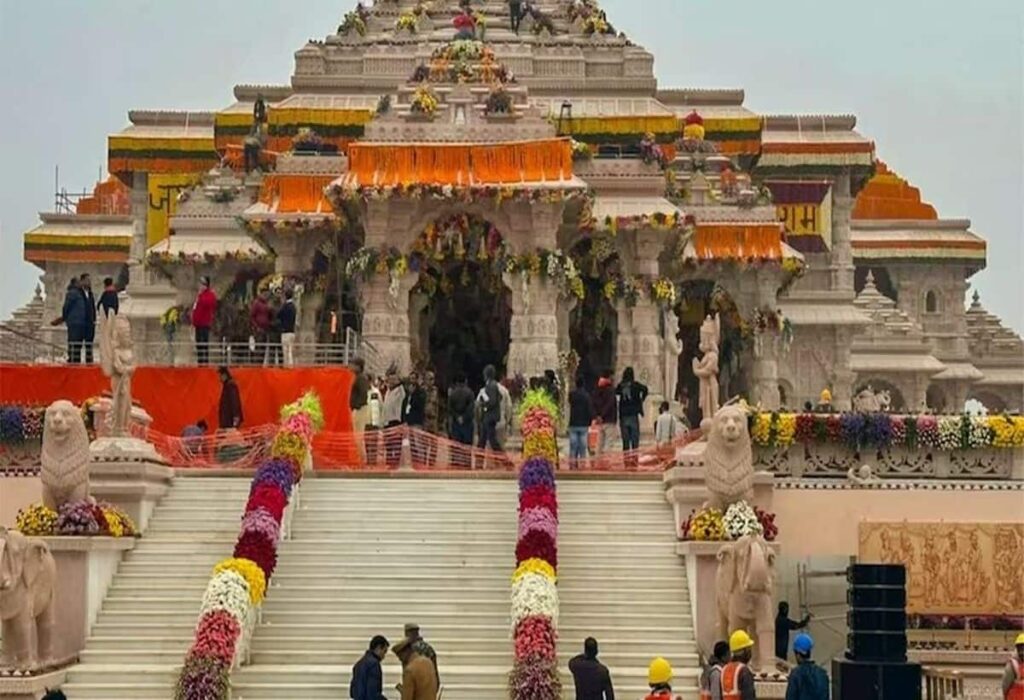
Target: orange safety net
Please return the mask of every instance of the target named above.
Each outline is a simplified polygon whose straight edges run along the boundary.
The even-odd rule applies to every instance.
[[[116,177],[109,176],[107,180],[95,186],[92,196],[80,198],[76,204],[76,213],[81,215],[92,214],[117,215],[127,215],[131,214],[130,189]]]
[[[935,208],[922,200],[920,190],[895,173],[889,170],[885,163],[878,161],[876,174],[865,186],[858,195],[852,214],[853,219],[898,220],[934,220],[938,218]]]
[[[694,237],[694,245],[697,257],[703,259],[756,259],[779,260],[782,255],[782,229],[780,224],[699,224]]]
[[[425,144],[399,145],[354,143],[349,146],[349,172],[361,186],[384,185],[436,184],[460,186],[550,181],[562,181],[572,176],[571,146],[568,138],[539,141],[489,145],[447,144]]]
[[[322,175],[268,174],[262,181],[260,193],[260,201],[273,208],[278,213],[330,213],[334,210],[324,194],[325,188],[337,178],[331,175]]]
[[[350,370],[338,367],[284,369],[268,368],[232,368],[231,372],[239,387],[244,417],[243,427],[278,423],[280,407],[294,401],[310,388],[320,397],[325,419],[325,431],[350,432],[352,427],[349,397],[353,376]],[[204,418],[212,430],[218,428],[218,410],[221,388],[216,368],[138,367],[133,377],[132,396],[153,418],[152,429],[171,435],[179,435],[186,426]],[[110,383],[98,366],[49,366],[2,364],[0,368],[0,404],[47,405],[59,399],[67,399],[77,404],[110,391]]]

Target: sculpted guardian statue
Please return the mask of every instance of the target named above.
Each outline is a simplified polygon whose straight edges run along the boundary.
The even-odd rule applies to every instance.
[[[41,454],[41,470],[40,474],[43,490],[43,504],[56,512],[66,502],[86,499],[89,495],[89,469],[90,457],[88,436],[81,413],[75,405],[65,400],[57,400],[46,409]]]
[[[699,404],[702,414],[702,422],[712,418],[718,410],[719,404],[719,386],[718,382],[719,366],[719,360],[718,349],[720,337],[720,317],[715,315],[715,319],[708,315],[701,327],[699,348],[704,354],[702,358],[693,358],[693,373],[698,377],[700,385]]]
[[[2,646],[0,650],[0,668],[29,669],[41,666],[52,660],[52,636],[55,618],[56,563],[45,542],[41,539],[26,537],[19,532],[0,527],[0,621],[2,625]]]
[[[707,506],[725,511],[731,504],[740,501],[752,502],[754,472],[752,450],[745,407],[737,404],[730,404],[719,410],[711,421],[710,430],[706,430],[707,444],[704,454],[705,476],[709,497]]]
[[[132,407],[131,392],[131,379],[135,366],[130,324],[126,316],[100,314],[99,319],[99,340],[102,372],[111,379],[112,404],[111,417],[112,421],[111,434],[114,438],[127,436]]]

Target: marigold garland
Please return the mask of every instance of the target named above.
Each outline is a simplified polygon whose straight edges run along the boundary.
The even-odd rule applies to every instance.
[[[545,560],[537,558],[523,560],[517,567],[512,578],[513,582],[528,574],[540,575],[545,577],[554,582],[558,580],[554,567]]]
[[[222,561],[216,565],[213,572],[214,576],[226,571],[233,571],[244,578],[248,586],[250,601],[254,606],[258,606],[262,603],[266,590],[266,576],[263,570],[252,560],[233,557]]]
[[[21,509],[17,512],[15,523],[15,529],[27,536],[50,536],[56,534],[58,516],[57,512],[41,504],[37,503]]]

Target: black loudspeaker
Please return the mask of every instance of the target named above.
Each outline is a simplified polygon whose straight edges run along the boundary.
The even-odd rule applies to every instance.
[[[922,700],[922,672],[919,664],[911,663],[876,663],[834,659],[832,663],[832,700]]]
[[[851,660],[865,662],[905,662],[907,658],[906,617],[906,572],[903,565],[876,565],[854,564],[847,571],[847,578],[850,585],[847,598],[850,609],[847,614],[849,631],[846,657]]]

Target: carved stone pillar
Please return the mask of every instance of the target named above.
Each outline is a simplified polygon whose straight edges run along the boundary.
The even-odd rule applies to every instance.
[[[778,383],[779,379],[778,363],[781,350],[781,336],[775,333],[765,333],[755,339],[751,391],[753,404],[759,404],[764,410],[777,410],[780,406],[781,400]],[[758,308],[775,308],[776,299],[777,281],[774,275],[766,274],[762,272],[758,273],[756,303]]]
[[[394,364],[403,375],[411,370],[410,319],[409,315],[410,293],[418,278],[417,274],[409,273],[393,282],[389,275],[375,274],[362,284],[360,293],[363,312],[363,339],[376,350],[385,366]]]
[[[833,184],[832,199],[832,242],[831,261],[832,289],[852,292],[854,288],[854,266],[852,248],[851,217],[854,201],[851,191],[850,174],[845,172],[836,178]]]
[[[504,275],[505,284],[511,289],[512,305],[511,332],[507,371],[510,376],[521,372],[526,378],[543,374],[545,369],[558,369],[558,342],[559,338],[558,317],[559,291],[556,285],[535,277],[528,282],[524,282],[521,275]]]
[[[832,396],[832,405],[838,410],[849,410],[852,406],[852,395],[856,374],[850,369],[851,355],[850,348],[852,336],[849,330],[839,328],[836,332],[836,343],[835,347],[833,373],[835,378],[834,385],[831,390]]]
[[[654,301],[646,297],[641,297],[635,307],[629,308],[623,303],[619,301],[619,328],[616,358],[617,370],[617,381],[627,367],[633,367],[636,379],[648,386],[651,397],[660,401],[664,391],[662,374],[663,356],[659,323],[660,309]]]

